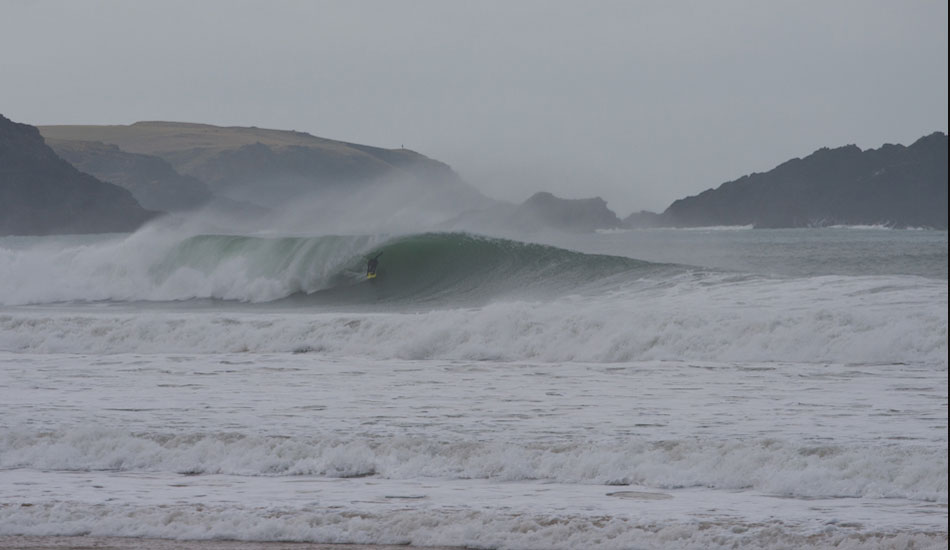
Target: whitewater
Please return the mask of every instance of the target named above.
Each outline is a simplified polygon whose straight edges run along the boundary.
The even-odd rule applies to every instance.
[[[493,236],[453,232],[363,235],[285,235],[188,232],[153,225],[131,235],[0,237],[0,544],[22,536],[84,536],[147,539],[321,542],[508,549],[641,548],[946,548],[947,537],[947,232],[880,228],[645,230],[578,235]],[[382,252],[378,280],[365,280],[365,258]]]

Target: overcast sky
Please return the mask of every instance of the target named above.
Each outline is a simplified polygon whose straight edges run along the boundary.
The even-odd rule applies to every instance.
[[[142,120],[171,120],[298,130],[324,137],[386,147],[402,145],[445,162],[489,196],[519,202],[541,189],[569,198],[600,196],[621,216],[640,209],[663,210],[674,200],[827,146],[905,144],[934,131],[948,131],[948,33],[946,0],[692,1],[250,1],[218,0],[92,1],[0,0],[0,115],[29,124],[124,124]]]

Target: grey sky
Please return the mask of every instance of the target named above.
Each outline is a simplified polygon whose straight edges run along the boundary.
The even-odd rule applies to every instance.
[[[946,0],[764,1],[342,1],[337,2],[204,0],[108,1],[0,0],[0,115],[29,124],[123,124],[141,120],[170,120],[294,129],[325,137],[387,147],[405,146],[446,162],[488,195],[517,202],[542,189],[573,198],[601,195],[620,216],[639,209],[663,210],[672,201],[825,146],[877,147],[886,142],[907,144],[932,131],[948,131],[948,33]]]

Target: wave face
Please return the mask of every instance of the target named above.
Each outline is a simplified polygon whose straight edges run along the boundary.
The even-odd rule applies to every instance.
[[[585,254],[550,246],[455,233],[445,234],[432,233],[399,238],[372,249],[367,255],[381,254],[377,280],[368,283],[364,278],[365,262],[361,257],[349,262],[330,280],[329,288],[313,294],[312,299],[348,303],[402,302],[424,305],[439,304],[483,303],[492,299],[515,295],[520,299],[538,298],[590,290],[662,270],[663,266],[617,256]]]
[[[555,247],[459,233],[429,233],[397,237],[341,236],[264,238],[244,236],[205,235],[172,241],[133,235],[127,239],[90,243],[67,242],[26,248],[0,248],[0,277],[12,283],[0,290],[0,305],[14,305],[80,301],[168,301],[198,299],[216,299],[258,303],[293,297],[299,305],[328,304],[407,303],[424,305],[482,303],[515,292],[521,297],[544,297],[566,292],[576,292],[619,275],[623,280],[670,267],[622,257],[585,254]],[[381,254],[378,279],[368,282],[364,276],[367,257]]]
[[[905,275],[772,277],[702,270],[602,254],[586,254],[556,247],[459,233],[428,233],[396,237],[344,236],[263,238],[242,236],[203,235],[183,239],[144,232],[120,239],[54,239],[0,248],[0,304],[56,304],[32,308],[13,307],[0,312],[0,350],[33,353],[144,353],[313,352],[378,359],[427,359],[616,362],[646,360],[771,361],[865,363],[914,361],[947,364],[947,281]],[[366,257],[381,253],[378,279],[365,279]]]

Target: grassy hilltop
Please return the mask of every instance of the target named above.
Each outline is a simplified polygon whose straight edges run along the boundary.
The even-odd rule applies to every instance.
[[[56,149],[74,151],[70,161],[84,163],[83,150],[94,151],[95,147],[78,145],[84,142],[96,142],[117,147],[123,153],[158,157],[171,165],[177,173],[202,181],[214,195],[267,206],[274,206],[310,192],[331,189],[349,189],[385,179],[405,179],[439,188],[451,188],[471,198],[479,194],[464,183],[449,166],[407,149],[387,149],[321,138],[303,132],[245,127],[222,127],[204,124],[173,122],[139,122],[129,125],[113,125],[41,126],[40,132]],[[117,161],[101,170],[114,172],[123,165]]]

